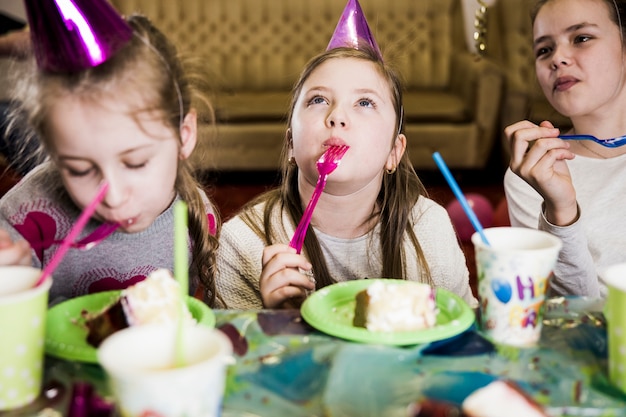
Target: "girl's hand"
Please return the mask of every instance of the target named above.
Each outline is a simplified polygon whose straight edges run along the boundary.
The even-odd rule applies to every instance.
[[[505,128],[504,132],[510,146],[511,154],[510,166],[511,170],[523,179],[537,191],[544,199],[547,220],[553,224],[562,226],[570,224],[577,218],[577,211],[576,194],[566,160],[572,160],[575,156],[569,149],[569,143],[558,138],[559,132],[550,122],[544,121],[538,126],[528,121],[521,121]]]
[[[23,240],[15,242],[11,239],[10,235],[4,230],[0,229],[0,265],[18,265],[29,266],[32,264],[31,253],[31,248],[27,241]]]
[[[296,253],[296,250],[285,244],[276,244],[266,247],[263,252],[262,263],[262,270],[260,280],[260,290],[264,306],[267,308],[293,308],[298,307],[307,294],[306,291],[310,291],[315,289],[315,284],[309,280],[307,276],[299,272],[300,269],[309,270],[313,267],[304,256]]]

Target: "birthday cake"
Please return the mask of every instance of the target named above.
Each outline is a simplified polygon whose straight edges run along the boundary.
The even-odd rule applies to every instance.
[[[390,282],[386,283],[383,279],[375,282],[366,289],[357,293],[353,323],[354,327],[363,327],[370,331],[379,332],[396,332],[421,330],[433,327],[436,323],[437,311],[434,292],[429,285],[415,282],[397,283]]]
[[[93,314],[83,310],[82,314],[88,331],[87,342],[97,348],[103,340],[114,332],[130,326],[149,324],[160,324],[173,323],[179,319],[180,312],[184,310],[185,320],[193,320],[187,308],[181,309],[180,292],[179,284],[167,269],[159,269],[150,274],[146,279],[121,291],[119,298],[99,312]]]

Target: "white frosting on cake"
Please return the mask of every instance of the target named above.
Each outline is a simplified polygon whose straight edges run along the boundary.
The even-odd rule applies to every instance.
[[[129,325],[156,324],[174,323],[178,319],[182,310],[185,315],[185,320],[193,320],[187,308],[186,304],[181,307],[181,302],[180,285],[173,277],[170,271],[165,269],[158,269],[150,274],[146,279],[138,283],[123,290],[121,296],[121,303]]]
[[[369,299],[366,322],[366,328],[371,331],[383,332],[412,331],[433,327],[436,323],[436,307],[433,290],[429,285],[417,283],[397,284],[386,283],[378,281],[368,287],[367,292]]]
[[[513,414],[520,417],[547,417],[546,413],[542,411],[541,407],[522,393],[517,391],[514,387],[503,381],[497,380],[471,393],[463,402],[462,407],[463,412],[472,417],[500,417]]]

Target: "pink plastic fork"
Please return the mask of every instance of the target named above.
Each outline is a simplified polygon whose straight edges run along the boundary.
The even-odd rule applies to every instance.
[[[97,245],[104,240],[119,228],[121,224],[117,223],[108,222],[100,225],[95,230],[85,237],[70,244],[71,249],[72,248],[83,250],[88,250]],[[61,244],[64,240],[60,239],[61,240],[55,240],[46,245],[44,242],[36,243],[31,243],[31,247],[35,250],[57,244]]]
[[[315,207],[324,189],[328,175],[334,171],[338,166],[342,158],[349,148],[346,144],[341,146],[330,146],[318,160],[316,164],[319,175],[314,191],[294,234],[289,246],[296,249],[297,253],[301,253],[301,251],[309,224]]]

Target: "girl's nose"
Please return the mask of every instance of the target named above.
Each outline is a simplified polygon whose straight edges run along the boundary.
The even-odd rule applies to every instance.
[[[570,60],[567,53],[566,49],[562,47],[556,47],[552,57],[552,62],[551,66],[555,70],[562,66],[566,66],[570,64]]]
[[[121,205],[125,202],[127,195],[125,188],[122,182],[118,179],[112,178],[112,176],[107,176],[104,178],[109,184],[108,190],[102,202],[109,207],[117,207]]]
[[[347,118],[344,111],[338,106],[335,106],[331,111],[328,116],[327,121],[327,125],[330,127],[343,127],[347,126]]]

